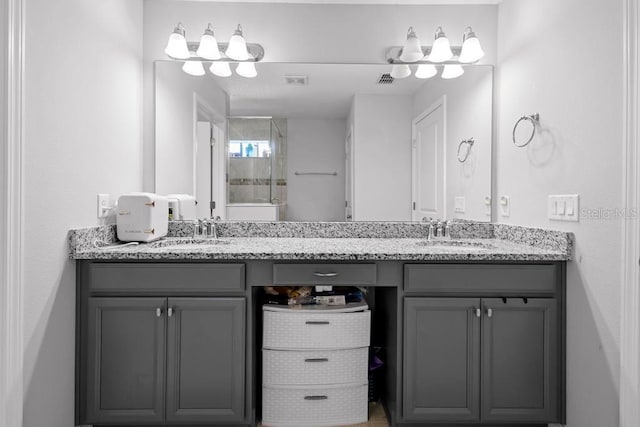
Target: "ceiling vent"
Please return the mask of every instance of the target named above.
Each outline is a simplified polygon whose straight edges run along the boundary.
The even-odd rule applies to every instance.
[[[286,85],[294,85],[298,86],[307,85],[308,83],[308,76],[304,75],[286,75],[284,76]]]
[[[391,84],[394,82],[394,78],[388,73],[383,73],[385,74],[381,74],[377,82],[377,84],[381,84],[383,85],[387,84]]]

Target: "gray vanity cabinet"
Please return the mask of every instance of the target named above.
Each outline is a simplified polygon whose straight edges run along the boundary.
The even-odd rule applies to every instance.
[[[240,263],[168,263],[160,265],[153,263],[103,263],[83,262],[79,265],[77,367],[77,424],[108,425],[182,425],[207,424],[246,425],[246,385],[247,302],[244,279],[244,264]]]
[[[93,423],[120,423],[124,421],[149,422],[161,422],[164,417],[164,375],[166,322],[163,316],[158,316],[158,310],[165,311],[165,298],[90,298],[88,302],[88,320],[87,334],[91,338],[87,346],[87,387],[86,418]]]
[[[404,330],[402,392],[402,417],[406,422],[499,424],[506,423],[527,423],[539,425],[562,422],[564,391],[562,329],[563,270],[560,264],[532,265],[501,265],[409,264],[405,266]],[[518,268],[522,274],[515,280]]]
[[[168,302],[172,315],[168,318],[166,418],[168,422],[179,422],[186,423],[212,421],[240,422],[243,418],[244,393],[245,317],[245,301],[241,298],[169,298]]]

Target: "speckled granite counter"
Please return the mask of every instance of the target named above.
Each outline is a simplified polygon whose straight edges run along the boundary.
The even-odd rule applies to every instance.
[[[71,230],[69,237],[71,259],[119,260],[237,260],[241,259],[298,260],[340,260],[477,261],[562,261],[571,259],[573,247],[573,235],[569,233],[499,224],[479,223],[453,223],[451,230],[453,241],[425,243],[425,225],[417,223],[268,223],[222,222],[217,224],[221,240],[187,238],[191,233],[191,223],[171,223],[169,237],[148,244],[123,245],[115,240],[115,226],[108,226]]]

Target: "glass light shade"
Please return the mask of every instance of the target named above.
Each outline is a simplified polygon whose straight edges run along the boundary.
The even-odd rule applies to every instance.
[[[221,58],[221,56],[216,38],[215,37],[210,23],[203,35],[201,37],[198,49],[197,48],[196,54],[201,57],[205,59],[216,60]]]
[[[420,42],[412,28],[410,26],[407,35],[407,39],[403,47],[402,52],[399,58],[402,62],[414,62],[419,60],[423,58],[424,54],[422,51]]]
[[[184,34],[184,30],[179,26],[175,28],[174,32],[170,34],[167,45],[165,49],[165,53],[169,56],[173,58],[182,59],[188,59],[190,55],[187,44]]]
[[[416,78],[425,79],[431,78],[437,74],[437,70],[435,66],[431,64],[420,64],[417,69],[415,75]]]
[[[449,60],[453,57],[453,53],[451,49],[449,41],[440,27],[437,28],[436,34],[434,43],[430,54],[428,58],[430,62],[439,63],[444,62]]]
[[[474,35],[472,36],[466,37],[463,43],[462,50],[459,59],[459,63],[472,63],[477,61],[484,56],[484,52],[477,37]]]
[[[410,67],[406,64],[394,64],[390,73],[391,76],[396,79],[400,79],[405,78],[411,75],[411,71]]]
[[[246,43],[243,37],[242,29],[239,24],[236,30],[230,39],[228,46],[225,52],[225,55],[230,58],[236,60],[243,61],[249,58],[249,54],[247,50]]]
[[[231,76],[232,73],[228,62],[213,62],[210,67],[209,69],[211,73],[217,76],[222,77],[227,77]]]
[[[253,62],[242,62],[237,65],[236,69],[236,73],[241,76],[247,78],[252,78],[257,76],[257,72],[255,66]]]
[[[462,66],[457,64],[448,64],[444,66],[444,69],[441,76],[444,79],[453,79],[458,77],[464,74],[464,70]]]
[[[184,72],[193,76],[201,76],[205,74],[205,71],[201,61],[186,61],[185,62],[182,68]]]

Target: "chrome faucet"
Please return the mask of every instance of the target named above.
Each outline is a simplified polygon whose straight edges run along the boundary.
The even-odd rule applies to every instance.
[[[422,222],[428,222],[429,225],[428,230],[427,240],[440,239],[450,239],[450,224],[448,220],[443,221],[441,220],[435,220],[432,218],[428,218],[424,217]]]

